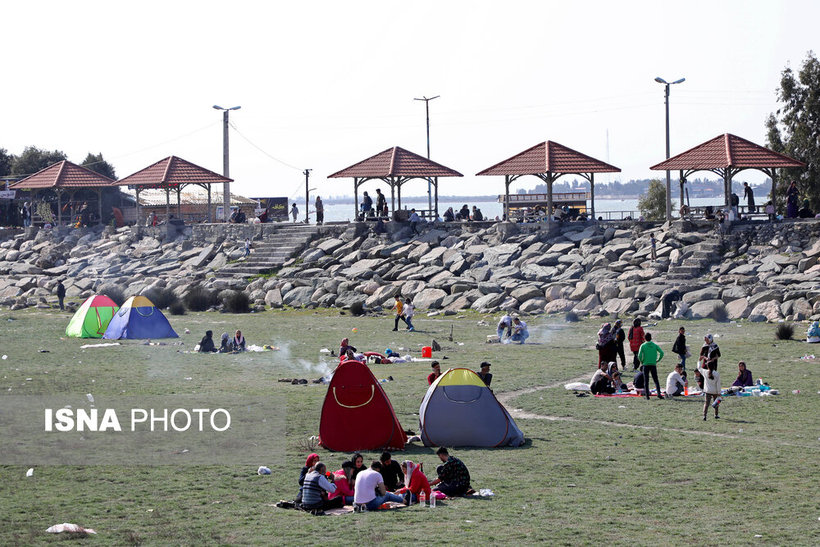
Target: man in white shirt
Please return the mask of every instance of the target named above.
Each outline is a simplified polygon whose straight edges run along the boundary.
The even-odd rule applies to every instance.
[[[499,321],[497,325],[497,334],[500,342],[503,340],[504,331],[506,330],[506,336],[509,337],[512,335],[512,320],[511,316],[506,312],[503,317]]]
[[[524,344],[529,335],[526,322],[522,321],[520,318],[516,317],[513,320],[513,332],[511,340],[520,344]]]
[[[354,492],[354,507],[358,509],[361,505],[365,505],[368,511],[373,511],[378,509],[384,502],[391,501],[399,503],[404,503],[404,499],[400,496],[386,490],[381,473],[381,463],[378,461],[372,461],[370,469],[357,473]]]
[[[684,394],[684,387],[685,381],[682,376],[682,365],[678,363],[673,371],[667,376],[666,385],[666,392],[667,396],[678,396]]]

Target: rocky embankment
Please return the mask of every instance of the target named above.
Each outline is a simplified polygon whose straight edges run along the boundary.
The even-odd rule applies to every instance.
[[[658,226],[624,223],[618,225],[564,224],[547,231],[543,225],[483,224],[427,225],[421,235],[411,238],[408,227],[389,222],[387,234],[375,235],[371,224],[356,224],[324,227],[310,236],[314,239],[274,275],[248,279],[219,275],[230,262],[242,261],[244,236],[268,239],[264,232],[211,225],[205,232],[170,237],[160,230],[133,229],[54,232],[30,230],[0,243],[0,306],[53,306],[53,286],[59,277],[65,280],[69,298],[104,292],[111,283],[126,295],[145,293],[153,287],[171,288],[180,297],[197,284],[215,290],[230,289],[246,291],[255,307],[349,307],[360,304],[368,311],[390,306],[396,294],[412,298],[418,309],[449,316],[467,308],[491,313],[506,309],[524,314],[574,313],[584,315],[648,316],[659,311],[664,295],[677,290],[689,307],[688,316],[770,321],[820,319],[820,222],[736,225],[724,236],[711,225],[682,222]],[[650,234],[656,237],[657,260],[651,260]]]

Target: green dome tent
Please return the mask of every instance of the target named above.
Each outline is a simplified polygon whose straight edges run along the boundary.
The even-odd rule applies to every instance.
[[[112,318],[119,308],[114,301],[104,295],[95,295],[87,298],[71,319],[65,331],[66,335],[70,337],[89,338],[102,338]]]

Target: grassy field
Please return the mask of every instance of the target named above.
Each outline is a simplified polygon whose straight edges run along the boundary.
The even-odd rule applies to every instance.
[[[776,341],[773,325],[686,322],[690,344],[697,348],[706,332],[715,333],[723,355],[720,366],[724,386],[734,380],[737,360],[745,360],[754,374],[781,391],[779,396],[764,398],[727,398],[721,407],[721,421],[701,421],[701,401],[577,398],[561,384],[594,371],[596,321],[566,324],[561,319],[535,318],[530,323],[532,337],[525,346],[483,343],[494,328],[494,318],[469,313],[452,320],[417,317],[415,333],[393,332],[391,317],[356,318],[329,311],[276,311],[245,315],[201,313],[169,318],[181,337],[178,344],[154,346],[131,342],[110,348],[80,349],[88,340],[64,339],[68,314],[31,310],[0,313],[0,387],[4,396],[94,393],[94,397],[235,394],[280,400],[284,431],[269,459],[244,465],[144,465],[129,461],[123,465],[35,466],[34,478],[25,478],[27,465],[0,465],[0,545],[45,544],[69,539],[43,532],[49,525],[71,521],[98,530],[93,542],[124,545],[281,544],[464,543],[635,544],[820,544],[820,362],[799,359],[816,349],[798,341]],[[474,487],[494,490],[493,499],[453,499],[432,510],[416,506],[392,512],[321,518],[271,507],[278,499],[293,499],[308,437],[317,434],[325,386],[280,384],[278,378],[315,378],[323,375],[320,348],[334,348],[346,336],[361,350],[390,348],[415,355],[435,337],[444,349],[435,354],[445,369],[491,361],[495,394],[553,385],[514,397],[508,405],[523,430],[528,440],[522,448],[453,450],[470,468]],[[428,362],[372,366],[376,378],[395,378],[383,385],[404,428],[418,430],[418,406],[427,388]],[[280,351],[234,355],[188,354],[207,328],[219,333],[241,328],[250,343],[276,345]],[[414,444],[398,457],[424,461],[428,474],[438,461],[433,449]],[[648,328],[666,351],[670,348],[679,323],[665,322]],[[335,470],[348,455],[319,450],[322,459]],[[663,380],[673,362],[671,354],[659,367]],[[269,465],[272,476],[256,476],[256,465]]]

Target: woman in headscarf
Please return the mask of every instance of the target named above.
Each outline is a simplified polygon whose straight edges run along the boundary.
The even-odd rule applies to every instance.
[[[368,469],[364,464],[364,460],[361,453],[355,452],[352,457],[350,461],[353,465],[353,469],[351,473],[351,477],[350,479],[351,483],[355,485],[357,474]]]
[[[221,343],[220,347],[218,351],[220,353],[229,353],[232,351],[230,343],[230,338],[228,332],[223,332],[221,336]]]
[[[796,181],[792,181],[787,191],[787,218],[796,218],[798,213],[799,193],[799,189],[797,188]]]
[[[216,350],[212,336],[213,336],[213,332],[209,329],[201,340],[199,344],[199,352],[215,352]]]
[[[814,320],[811,324],[807,331],[807,343],[820,343],[820,322]]]
[[[409,460],[404,460],[401,465],[401,469],[404,476],[404,487],[396,491],[396,493],[405,497],[406,502],[413,503],[418,503],[419,496],[422,491],[425,493],[426,499],[430,500],[431,492],[429,481],[418,465]]]
[[[599,355],[598,367],[600,368],[601,363],[607,364],[612,361],[615,361],[617,356],[617,348],[612,327],[610,323],[604,323],[598,333],[598,339],[596,347],[598,349]]]
[[[645,333],[641,325],[641,319],[637,318],[633,320],[632,328],[631,326],[627,337],[630,342],[630,348],[633,353],[633,371],[637,370],[640,365],[638,354],[640,347],[645,342]]]
[[[721,356],[719,348],[715,342],[712,334],[707,334],[704,338],[704,344],[701,349],[699,360],[703,368],[708,368],[709,363],[714,363],[714,369],[717,370],[718,362],[718,358]]]
[[[232,345],[233,351],[245,351],[246,347],[245,339],[240,330],[236,330],[235,335],[232,341]]]
[[[741,387],[750,386],[754,385],[753,377],[751,372],[746,366],[745,362],[741,361],[738,364],[738,368],[739,372],[737,377],[731,386],[737,387]]]
[[[348,349],[352,349],[355,354],[356,348],[349,344],[349,338],[343,338],[340,344],[339,356],[343,358],[346,356]]]
[[[344,502],[347,506],[353,503],[354,491],[354,486],[351,479],[353,472],[353,463],[349,461],[344,461],[341,468],[333,473],[334,477],[333,483],[336,487],[336,490],[328,496],[329,500],[340,496],[344,496]]]
[[[300,489],[296,499],[296,503],[301,503],[302,497],[302,487],[304,483],[305,478],[307,474],[312,468],[316,463],[320,461],[319,455],[315,453],[311,453],[306,459],[305,464],[302,469],[299,476],[298,482]]]

